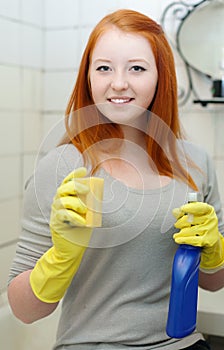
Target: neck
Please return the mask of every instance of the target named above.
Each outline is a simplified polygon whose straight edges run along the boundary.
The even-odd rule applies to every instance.
[[[143,130],[146,130],[146,128],[144,129],[140,129],[135,127],[124,125],[121,126],[121,127],[124,134],[124,144],[127,140],[128,141],[143,148],[144,149],[146,148],[145,135]]]

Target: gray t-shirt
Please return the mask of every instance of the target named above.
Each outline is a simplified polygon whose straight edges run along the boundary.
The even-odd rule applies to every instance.
[[[185,184],[179,181],[173,180],[167,185],[150,189],[139,190],[128,187],[108,174],[105,170],[101,169],[95,175],[105,179],[105,185],[103,207],[103,227],[94,229],[90,244],[85,253],[78,271],[64,296],[56,343],[54,349],[83,350],[161,349],[174,350],[188,346],[202,338],[202,335],[196,332],[183,339],[170,339],[165,332],[168,308],[172,263],[177,246],[172,237],[175,231],[172,209],[186,203],[187,193],[192,190]],[[17,249],[10,273],[9,282],[21,272],[34,267],[37,260],[52,245],[49,227],[49,220],[52,201],[57,188],[68,173],[83,164],[82,157],[72,144],[58,147],[41,159],[34,174],[27,183],[24,202],[24,212],[22,222],[22,230]],[[200,169],[190,168],[189,170],[202,195],[204,201],[214,206],[219,219],[219,229],[223,234],[224,228],[215,172],[211,161],[206,152],[191,144],[184,142],[185,151]]]

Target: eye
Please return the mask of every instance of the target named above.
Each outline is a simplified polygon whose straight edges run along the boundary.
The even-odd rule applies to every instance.
[[[138,65],[134,65],[136,66],[132,66],[130,70],[134,71],[135,72],[140,72],[145,71],[147,70],[143,67]]]
[[[110,70],[110,67],[105,65],[102,65],[98,67],[97,66],[96,70],[102,72],[106,72]]]

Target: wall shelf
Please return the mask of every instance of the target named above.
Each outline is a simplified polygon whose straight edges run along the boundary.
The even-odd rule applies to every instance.
[[[196,104],[200,104],[204,107],[206,107],[208,103],[209,104],[224,104],[224,98],[213,98],[211,99],[207,99],[203,100],[199,99],[192,101]]]

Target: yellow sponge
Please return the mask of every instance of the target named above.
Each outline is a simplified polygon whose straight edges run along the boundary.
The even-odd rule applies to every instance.
[[[101,227],[102,225],[102,207],[103,195],[104,183],[104,179],[96,177],[86,177],[88,178],[84,178],[77,180],[89,186],[90,190],[86,195],[79,195],[80,200],[82,200],[86,206],[87,207],[86,220],[86,226],[89,227]]]

